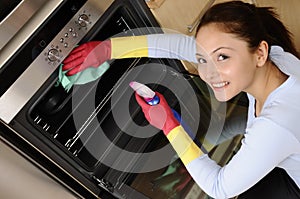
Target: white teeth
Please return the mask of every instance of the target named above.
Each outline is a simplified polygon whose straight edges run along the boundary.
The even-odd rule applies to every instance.
[[[228,82],[223,82],[219,83],[213,83],[212,86],[218,88],[224,87],[226,85],[230,83]]]

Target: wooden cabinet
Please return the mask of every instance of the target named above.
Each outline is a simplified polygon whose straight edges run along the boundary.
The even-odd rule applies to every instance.
[[[151,10],[162,27],[168,29],[173,32],[173,31],[183,33],[189,35],[195,35],[195,28],[199,19],[207,8],[211,6],[214,1],[212,0],[166,0],[157,8]]]

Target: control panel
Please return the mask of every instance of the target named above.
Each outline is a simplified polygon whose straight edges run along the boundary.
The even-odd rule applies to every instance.
[[[95,0],[88,0],[64,27],[36,58],[30,65],[7,90],[0,98],[0,117],[5,123],[9,123],[14,117],[30,99],[43,84],[58,67],[65,58],[87,33],[100,18],[103,14],[113,2],[113,0],[107,0],[103,1]]]
[[[76,45],[84,36],[98,19],[99,17],[99,11],[95,9],[96,8],[89,5],[91,4],[87,4],[81,9],[63,29],[53,40],[48,46],[45,50],[43,54],[45,58],[44,59],[48,65],[56,67],[67,55]]]

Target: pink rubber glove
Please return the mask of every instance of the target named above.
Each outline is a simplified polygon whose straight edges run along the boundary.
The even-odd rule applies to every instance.
[[[167,135],[171,130],[180,125],[180,124],[174,116],[172,111],[168,104],[163,95],[157,92],[156,91],[156,95],[160,98],[160,100],[159,104],[152,106],[146,103],[145,100],[136,93],[135,92],[135,97],[137,101],[137,102],[141,107],[146,119],[147,119],[150,124],[159,129],[163,130],[164,134]]]
[[[75,48],[68,56],[63,62],[63,66],[62,70],[64,71],[68,70],[69,71],[65,74],[69,76],[70,76],[75,74],[89,67],[97,67],[106,61],[110,59],[111,59],[111,44],[110,40],[106,40],[102,42],[100,41],[91,41],[83,44]]]

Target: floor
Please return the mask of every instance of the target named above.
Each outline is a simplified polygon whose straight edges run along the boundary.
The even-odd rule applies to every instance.
[[[51,199],[55,198],[72,199],[77,198],[73,195],[66,189],[48,176],[28,161],[5,144],[0,141],[0,198],[11,199],[16,199],[20,198],[25,199]]]

